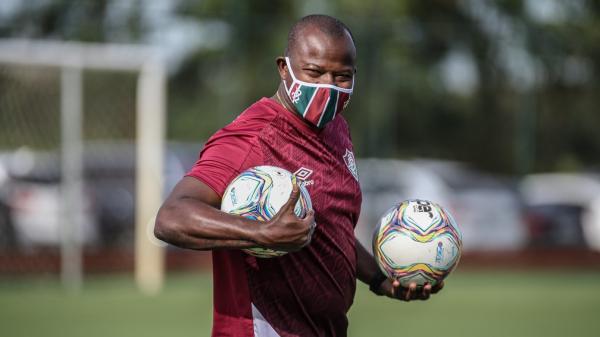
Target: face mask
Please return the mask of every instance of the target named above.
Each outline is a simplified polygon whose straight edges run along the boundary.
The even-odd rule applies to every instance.
[[[285,58],[288,69],[293,81],[288,89],[286,85],[286,91],[297,112],[306,120],[319,128],[323,127],[345,108],[349,102],[353,90],[354,82],[353,78],[352,88],[347,89],[327,84],[317,84],[300,81],[295,77],[291,68],[289,58]]]

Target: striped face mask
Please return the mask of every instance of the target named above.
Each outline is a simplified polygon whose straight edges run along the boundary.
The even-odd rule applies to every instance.
[[[317,84],[305,82],[298,80],[293,73],[288,56],[285,58],[288,69],[293,81],[289,89],[286,85],[286,91],[297,112],[306,120],[317,127],[322,128],[344,109],[348,104],[353,91],[354,81],[353,77],[352,88],[347,89],[332,85],[326,84]]]

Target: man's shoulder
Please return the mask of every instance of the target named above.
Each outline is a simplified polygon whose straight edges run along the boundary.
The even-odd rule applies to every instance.
[[[348,124],[346,120],[343,115],[337,115],[334,119],[327,127],[324,131],[325,133],[322,137],[330,142],[339,143],[344,143],[351,142],[350,129]]]
[[[338,128],[338,132],[345,136],[349,136],[350,134],[349,124],[343,115],[338,115],[336,119],[334,120],[335,124],[334,125]]]
[[[247,148],[256,145],[259,139],[264,136],[266,132],[271,126],[278,116],[276,108],[273,106],[274,102],[267,98],[263,98],[250,106],[239,115],[230,123],[216,132],[209,138],[205,144],[205,148],[216,145],[234,146],[240,148]]]
[[[219,131],[226,132],[235,132],[237,133],[242,132],[250,134],[259,135],[261,131],[275,120],[278,114],[276,109],[271,105],[273,104],[269,98],[263,98],[254,103],[237,116],[233,121],[222,129]]]

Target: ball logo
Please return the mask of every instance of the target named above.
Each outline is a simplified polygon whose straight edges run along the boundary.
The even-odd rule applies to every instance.
[[[443,253],[443,243],[440,241],[437,246],[437,249],[435,261],[436,263],[440,263],[442,261]]]
[[[416,213],[428,213],[429,217],[433,218],[432,208],[431,205],[428,201],[418,200],[417,200],[415,206],[414,204],[413,211]]]
[[[234,186],[231,190],[230,194],[231,200],[233,205],[237,205],[238,203],[237,197],[236,194],[236,190]]]

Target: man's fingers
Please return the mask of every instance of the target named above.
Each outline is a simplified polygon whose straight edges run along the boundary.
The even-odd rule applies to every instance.
[[[394,279],[389,279],[389,281],[391,284],[391,295],[394,299],[395,298],[401,299],[403,294],[402,293],[402,287],[400,287],[400,283],[398,280]]]
[[[417,284],[413,282],[411,283],[410,283],[404,299],[407,301],[410,301],[413,297],[416,292],[417,286]]]
[[[309,223],[312,227],[316,226],[314,214],[315,214],[314,210],[309,210],[311,211],[308,211],[303,220],[305,222]]]
[[[403,301],[409,301],[414,298],[414,294],[416,293],[416,283],[412,283],[407,287],[403,287],[400,282],[399,280],[395,279],[393,280],[392,281],[392,296]]]
[[[442,282],[433,287],[430,283],[426,283],[422,286],[418,286],[416,282],[412,282],[406,286],[402,286],[398,280],[391,280],[392,284],[391,295],[395,298],[399,299],[403,301],[420,300],[426,300],[430,298],[431,294],[433,294],[440,290],[444,286]]]
[[[288,208],[292,210],[292,212],[299,198],[300,192],[299,186],[298,186],[296,181],[294,180],[293,179],[292,185],[292,189],[289,200],[286,203],[283,208]]]
[[[309,237],[312,237],[316,227],[316,224],[314,214],[314,210],[310,210],[302,221],[308,224],[309,228]]]
[[[432,287],[431,285],[427,283],[423,286],[422,291],[420,297],[421,300],[425,300],[429,299],[431,293]]]
[[[437,282],[436,286],[432,287],[431,292],[433,294],[434,294],[440,291],[444,286],[444,282],[442,281],[438,283]]]

